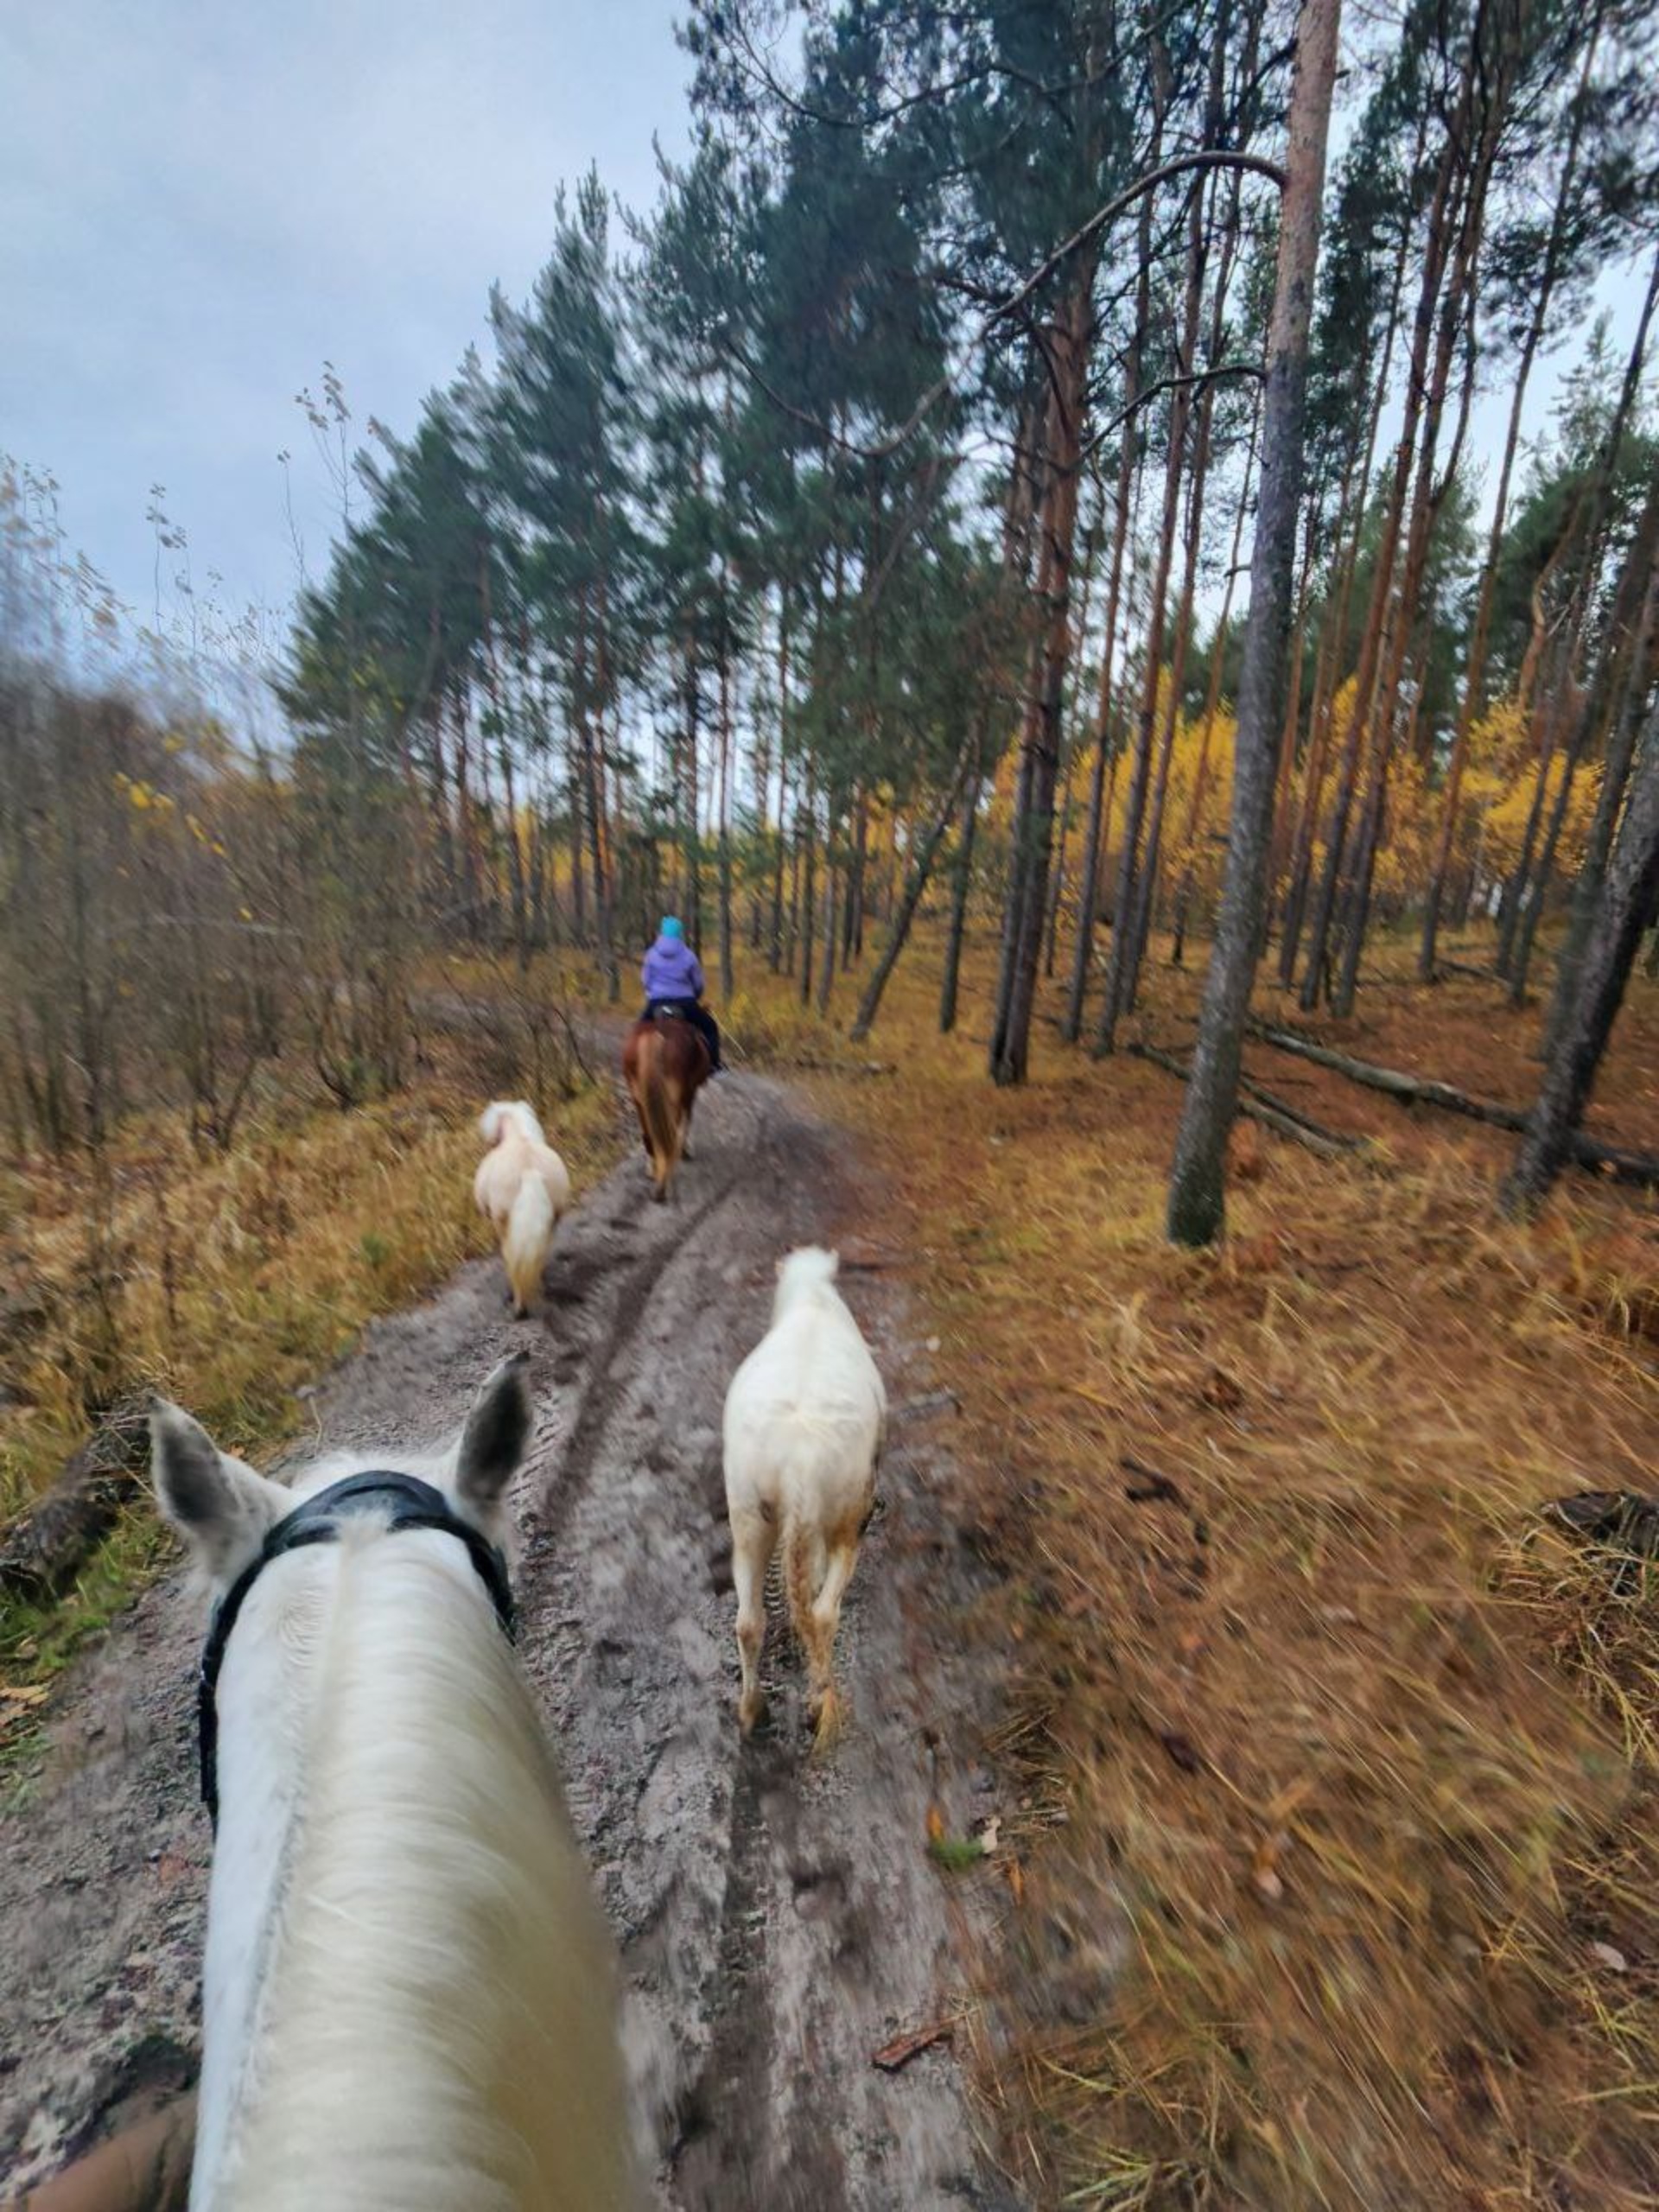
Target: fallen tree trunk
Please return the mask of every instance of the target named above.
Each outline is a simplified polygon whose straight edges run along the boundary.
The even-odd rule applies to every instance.
[[[1529,1116],[1517,1109],[1476,1098],[1447,1084],[1362,1061],[1318,1045],[1295,1033],[1253,1020],[1249,1026],[1251,1033],[1278,1050],[1300,1057],[1408,1105],[1422,1104],[1510,1132],[1525,1132]],[[1659,1188],[1659,1158],[1606,1145],[1578,1133],[1571,1141],[1568,1156],[1583,1169],[1639,1188]]]
[[[1325,1160],[1350,1160],[1365,1150],[1365,1140],[1345,1136],[1313,1122],[1287,1103],[1242,1077],[1237,1113],[1303,1145]],[[1176,1057],[1145,1043],[1132,1043],[1124,1048],[1133,1057],[1144,1059],[1186,1082],[1191,1069]]]
[[[1459,975],[1490,982],[1497,981],[1496,970],[1489,964],[1482,965],[1450,957],[1444,955],[1436,955],[1436,971]]]
[[[39,1503],[0,1531],[0,1593],[36,1599],[52,1596],[63,1587],[100,1541],[137,1487],[148,1443],[148,1408],[143,1401],[122,1400],[67,1462],[56,1483]]]

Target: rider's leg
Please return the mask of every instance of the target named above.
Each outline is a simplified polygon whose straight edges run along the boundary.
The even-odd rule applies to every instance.
[[[709,1053],[712,1072],[721,1072],[720,1032],[715,1020],[705,1007],[698,1003],[690,1009],[690,1018],[702,1036]]]

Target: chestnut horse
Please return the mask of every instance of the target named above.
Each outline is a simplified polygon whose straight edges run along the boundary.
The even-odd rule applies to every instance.
[[[712,1071],[709,1052],[697,1031],[684,1019],[664,1015],[637,1020],[626,1034],[622,1058],[623,1073],[639,1116],[658,1202],[664,1199],[679,1162],[685,1151],[696,1093]]]

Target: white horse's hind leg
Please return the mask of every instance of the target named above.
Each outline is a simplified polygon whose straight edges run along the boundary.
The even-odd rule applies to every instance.
[[[858,1550],[857,1535],[838,1539],[830,1544],[826,1571],[811,1609],[807,1654],[810,1687],[808,1715],[815,1728],[832,1725],[836,1704],[833,1684],[833,1656],[842,1601],[855,1568]]]
[[[748,1735],[765,1710],[765,1699],[759,1684],[758,1669],[765,1634],[764,1594],[766,1574],[777,1539],[776,1522],[757,1508],[732,1511],[733,1573],[737,1605],[736,1633],[741,1673],[739,1714],[741,1732]]]

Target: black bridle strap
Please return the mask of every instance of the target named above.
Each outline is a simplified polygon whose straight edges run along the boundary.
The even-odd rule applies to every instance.
[[[516,1634],[516,1611],[502,1552],[480,1532],[458,1516],[441,1490],[413,1475],[378,1470],[353,1474],[301,1503],[269,1530],[257,1554],[232,1584],[215,1610],[200,1658],[198,1687],[198,1726],[201,1796],[214,1825],[218,1824],[216,1689],[229,1638],[247,1597],[264,1570],[283,1554],[311,1545],[337,1541],[342,1520],[374,1512],[385,1514],[387,1533],[429,1529],[461,1541],[491,1599],[501,1629],[511,1641]]]

